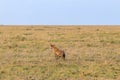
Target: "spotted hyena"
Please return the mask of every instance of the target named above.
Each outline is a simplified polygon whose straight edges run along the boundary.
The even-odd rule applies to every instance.
[[[60,58],[60,57],[64,58],[62,59],[65,60],[65,52],[62,50],[58,49],[55,45],[51,44],[50,45],[50,46],[54,54],[56,59]]]

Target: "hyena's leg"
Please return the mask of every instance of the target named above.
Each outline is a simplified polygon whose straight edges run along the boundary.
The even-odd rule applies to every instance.
[[[59,57],[56,55],[55,54],[55,58],[57,61]]]

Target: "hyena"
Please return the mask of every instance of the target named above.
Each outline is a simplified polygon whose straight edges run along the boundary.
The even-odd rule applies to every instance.
[[[65,56],[66,56],[64,51],[57,48],[55,45],[51,44],[50,43],[51,49],[52,49],[54,54],[55,54],[55,58],[57,59],[61,57],[64,59],[62,60],[65,60]]]

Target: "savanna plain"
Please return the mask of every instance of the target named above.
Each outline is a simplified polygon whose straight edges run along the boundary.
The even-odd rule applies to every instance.
[[[120,80],[120,26],[61,26],[29,26],[9,26],[1,25],[0,28],[0,80]],[[64,60],[60,59],[56,60],[52,51],[50,47],[50,43],[55,45],[60,49],[64,50],[66,54],[66,59]]]

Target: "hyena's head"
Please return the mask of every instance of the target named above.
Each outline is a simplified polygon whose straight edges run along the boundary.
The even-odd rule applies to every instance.
[[[51,44],[50,45],[51,49],[55,47],[55,45]]]

